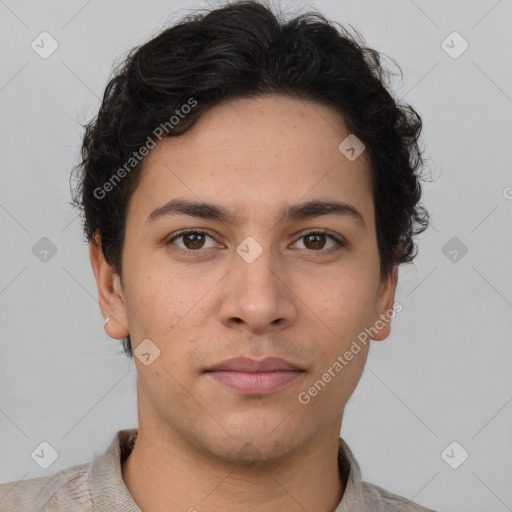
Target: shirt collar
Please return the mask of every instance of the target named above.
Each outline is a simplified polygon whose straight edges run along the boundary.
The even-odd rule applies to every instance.
[[[135,442],[138,430],[137,428],[119,430],[107,449],[100,455],[95,457],[91,465],[89,478],[91,487],[92,498],[95,511],[111,510],[115,510],[119,512],[141,512],[129,491],[122,477],[122,462],[130,452]]]
[[[363,496],[362,477],[360,468],[352,452],[344,440],[340,436],[338,446],[338,463],[341,475],[344,476],[345,486],[344,493],[341,501],[334,512],[356,512],[361,509],[359,507],[363,502]]]

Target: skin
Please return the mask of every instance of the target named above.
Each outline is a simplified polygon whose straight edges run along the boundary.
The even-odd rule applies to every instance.
[[[139,430],[136,446],[122,468],[123,479],[141,510],[226,511],[335,511],[345,489],[337,467],[337,449],[344,407],[359,381],[369,351],[366,346],[305,406],[296,397],[319,379],[365,328],[369,327],[393,307],[398,269],[381,279],[367,154],[350,162],[337,148],[349,134],[341,115],[329,107],[279,95],[268,95],[257,98],[232,100],[209,111],[184,135],[162,140],[146,157],[141,181],[130,200],[127,214],[122,283],[94,240],[90,245],[90,257],[97,283],[101,313],[112,318],[104,328],[110,337],[120,340],[130,334],[134,351],[147,338],[160,349],[160,355],[147,367],[136,356]],[[247,397],[209,378],[203,370],[223,360],[242,355],[257,359],[277,355],[305,369],[299,378],[272,394]],[[237,224],[180,214],[164,216],[146,224],[150,212],[175,198],[216,203],[239,216]],[[361,212],[365,225],[349,215],[323,215],[305,219],[277,222],[282,208],[315,199],[346,202]],[[250,264],[236,253],[236,247],[250,235],[264,251]],[[302,233],[309,229],[327,230],[346,242],[333,253],[325,252],[337,244],[328,236],[313,241]],[[205,229],[209,235],[202,244],[185,236],[166,244],[180,229]],[[390,333],[389,322],[372,339],[384,340]],[[185,255],[180,249],[197,250]]]

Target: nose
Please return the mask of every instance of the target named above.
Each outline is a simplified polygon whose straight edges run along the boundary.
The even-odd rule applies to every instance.
[[[253,262],[248,262],[236,254],[233,258],[233,268],[223,281],[222,298],[222,303],[219,310],[220,320],[224,325],[238,330],[245,329],[254,334],[263,334],[269,330],[289,328],[296,321],[297,313],[297,298],[293,291],[292,284],[285,274],[275,258],[273,259],[272,251],[267,247]]]

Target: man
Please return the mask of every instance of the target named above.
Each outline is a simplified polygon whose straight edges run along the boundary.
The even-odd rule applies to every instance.
[[[81,208],[107,334],[123,342],[137,369],[139,427],[118,432],[107,450],[92,461],[50,476],[0,486],[0,511],[237,511],[428,511],[422,507],[362,480],[359,467],[345,442],[339,437],[344,409],[361,376],[371,340],[383,340],[389,335],[391,320],[401,305],[394,300],[399,264],[412,261],[415,250],[413,236],[426,228],[429,214],[419,205],[421,190],[418,172],[422,162],[417,143],[422,121],[412,108],[398,105],[386,89],[378,54],[317,14],[283,22],[264,5],[249,0],[190,17],[133,51],[108,84],[98,116],[86,128],[74,200]]]

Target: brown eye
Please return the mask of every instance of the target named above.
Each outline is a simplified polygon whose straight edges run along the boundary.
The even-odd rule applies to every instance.
[[[309,234],[303,237],[305,241],[306,241],[304,245],[309,249],[314,250],[322,249],[324,247],[325,243],[326,235],[324,234]]]
[[[200,249],[204,244],[205,234],[195,233],[188,234],[182,235],[185,247],[192,250],[196,249]]]
[[[303,248],[312,252],[320,252],[321,254],[333,252],[345,245],[341,240],[325,231],[310,231],[309,233],[305,233],[296,243],[302,242]],[[330,239],[331,245],[327,245]]]
[[[175,236],[167,242],[167,245],[175,245],[183,251],[198,252],[202,249],[207,249],[213,247],[213,246],[210,242],[210,246],[204,245],[208,238],[212,240],[214,239],[205,232],[201,231],[190,230],[190,231],[181,232],[181,233]]]

